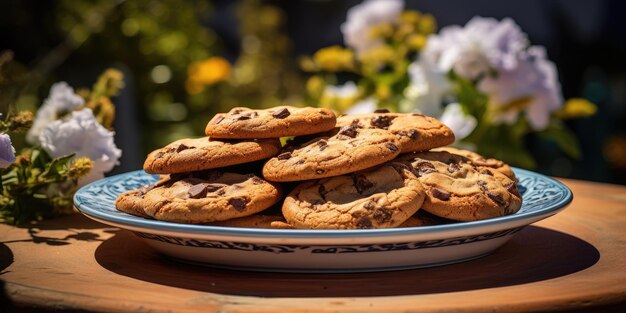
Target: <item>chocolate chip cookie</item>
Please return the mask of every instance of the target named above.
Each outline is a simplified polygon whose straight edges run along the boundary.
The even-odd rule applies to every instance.
[[[234,227],[259,228],[286,229],[293,229],[293,227],[287,223],[285,219],[281,216],[256,214],[254,215],[239,218],[231,219],[223,221],[210,223],[209,225],[217,226]]]
[[[280,200],[281,192],[278,187],[252,174],[245,175],[232,173],[223,173],[216,170],[199,174],[170,175],[170,179],[162,179],[157,184],[143,187],[137,190],[125,192],[118,197],[115,204],[119,210],[130,214],[153,218],[158,220],[182,223],[206,223],[220,221],[252,215],[271,206]]]
[[[490,167],[502,173],[513,180],[518,180],[509,165],[499,160],[491,158],[486,158],[479,154],[472,151],[460,149],[452,147],[442,147],[440,148],[432,149],[435,151],[445,151],[451,153],[460,155],[470,159],[472,163],[478,166]]]
[[[144,170],[148,173],[160,174],[179,173],[211,169],[269,158],[278,154],[281,147],[278,139],[243,140],[237,141],[224,141],[205,138],[187,139],[182,139],[174,142],[163,148],[155,150],[149,154],[144,163]]]
[[[441,217],[459,221],[470,221],[486,219],[515,213],[520,209],[522,201],[515,182],[500,172],[488,167],[474,165],[467,157],[442,151],[433,151],[407,154],[395,160],[410,165],[413,171],[426,190],[426,197],[422,209]]]
[[[381,111],[378,113],[351,115],[345,115],[337,118],[336,130],[349,125],[353,125],[359,128],[371,128],[387,130],[397,136],[402,153],[418,151],[425,151],[430,149],[447,145],[454,142],[455,138],[452,130],[436,119],[432,117],[414,113],[385,113]]]
[[[237,107],[228,112],[215,115],[208,123],[205,130],[206,134],[212,138],[229,138],[234,139],[257,138],[272,138],[304,135],[322,132],[330,130],[335,126],[336,118],[334,112],[328,109],[307,107],[299,108],[288,106],[281,106],[268,109],[256,110],[247,108]]]
[[[377,129],[360,128],[350,125],[340,129],[336,135],[329,137],[322,137],[314,139],[301,145],[287,145],[279,155],[269,160],[263,167],[263,175],[267,180],[284,182],[289,181],[298,181],[336,176],[357,171],[381,164],[394,158],[400,153],[396,136],[385,130]]]
[[[419,209],[424,200],[425,192],[420,182],[406,165],[398,163],[389,163],[373,169],[356,173],[302,183],[288,195],[284,202],[282,210],[286,220],[296,228],[313,229],[362,229],[395,227],[403,223]]]

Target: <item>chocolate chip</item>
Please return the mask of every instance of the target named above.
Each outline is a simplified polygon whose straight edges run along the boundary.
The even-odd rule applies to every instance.
[[[418,176],[422,176],[426,174],[437,172],[436,168],[435,167],[432,163],[423,161],[419,162],[413,166],[417,171]]]
[[[317,144],[320,150],[321,151],[325,150],[328,146],[328,142],[324,139],[322,139],[318,141]]]
[[[413,113],[410,115],[415,116],[422,116],[422,117],[425,115],[417,113]]]
[[[218,124],[222,121],[224,120],[224,116],[222,115],[217,115],[214,119],[213,124]]]
[[[240,115],[236,117],[236,120],[247,120],[251,119],[251,116],[247,115]]]
[[[277,157],[278,160],[285,160],[291,158],[291,153],[289,152],[286,152],[279,154]]]
[[[298,160],[295,164],[300,165],[300,164],[304,164],[306,162],[302,159]]]
[[[508,191],[513,194],[519,194],[518,187],[517,189],[517,184],[514,182],[512,182],[506,186],[507,191]]]
[[[479,188],[484,192],[487,191],[487,183],[484,181],[478,181]]]
[[[264,181],[258,177],[257,176],[253,176],[251,179],[253,183],[254,184],[256,185],[264,183]]]
[[[162,157],[166,154],[165,153],[164,151],[160,151],[155,155],[155,159],[156,157],[157,159]]]
[[[362,229],[369,229],[373,227],[371,220],[368,219],[368,218],[362,217],[364,218],[359,219],[356,224],[357,228]]]
[[[341,129],[339,132],[340,135],[343,135],[351,138],[355,138],[356,137],[358,133],[355,126],[353,125],[349,125],[351,126],[346,126],[342,128]]]
[[[218,190],[217,194],[218,196],[222,196],[225,195],[225,191],[222,187],[222,189]]]
[[[493,176],[493,173],[488,169],[484,169],[479,173],[491,176]]]
[[[366,209],[370,210],[375,208],[376,207],[376,203],[372,201],[369,201],[367,202],[362,206]]]
[[[376,221],[380,224],[383,224],[389,222],[391,219],[392,215],[391,211],[385,208],[379,208],[381,209],[375,211],[373,216]]]
[[[318,189],[318,193],[323,197],[325,197],[325,195],[326,195],[328,191],[325,189],[324,185],[320,185]]]
[[[156,185],[155,184],[151,184],[149,185],[143,186],[138,189],[141,194],[141,195],[145,195],[148,192],[156,187]]]
[[[416,130],[414,129],[412,129],[408,131],[408,137],[412,139],[417,139],[420,133]]]
[[[350,125],[357,127],[360,127],[360,121],[357,117],[356,119],[353,119]]]
[[[398,147],[394,144],[392,143],[388,143],[387,142],[386,147],[393,152],[397,152],[398,151]]]
[[[235,197],[230,199],[229,198],[228,204],[232,206],[237,210],[239,211],[243,211],[246,207],[247,201],[247,199],[240,197]]]
[[[208,185],[206,188],[207,193],[210,192],[214,192],[224,187],[220,186],[212,185]]]
[[[325,171],[322,169],[317,169],[316,172],[316,174],[320,175],[324,173]]]
[[[188,193],[189,198],[196,199],[202,198],[206,196],[208,184],[204,183],[200,183],[189,188]]]
[[[453,173],[459,170],[460,170],[461,166],[457,163],[450,163],[447,170],[448,170],[449,173]]]
[[[370,124],[375,127],[384,129],[388,128],[391,122],[391,117],[389,116],[375,116],[375,117],[371,119]]]
[[[289,110],[286,108],[284,108],[278,111],[273,113],[272,116],[275,118],[279,119],[283,119],[289,116],[290,114]]]
[[[486,195],[497,204],[502,207],[504,207],[507,205],[506,202],[500,194],[489,191],[485,193],[487,194]]]
[[[177,153],[190,148],[192,147],[186,146],[185,144],[181,144],[176,148],[175,152],[176,151]]]
[[[364,176],[366,175],[361,174],[357,174],[352,176],[354,183],[354,185],[358,193],[361,194],[366,190],[374,186],[375,185]]]
[[[450,199],[451,195],[451,193],[447,191],[437,188],[432,188],[431,190],[432,196],[443,201],[446,201]]]
[[[376,113],[389,113],[391,112],[387,109],[377,109],[373,112]]]

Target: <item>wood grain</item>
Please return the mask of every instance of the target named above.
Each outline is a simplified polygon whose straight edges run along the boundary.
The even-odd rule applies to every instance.
[[[562,180],[574,191],[574,200],[569,208],[555,216],[526,228],[494,254],[474,261],[441,267],[382,273],[352,274],[291,274],[253,273],[215,269],[176,263],[158,255],[129,232],[97,223],[79,215],[74,215],[21,228],[0,225],[0,285],[4,290],[5,305],[59,309],[76,309],[107,312],[147,311],[154,312],[268,312],[283,311],[360,312],[365,311],[410,312],[515,312],[573,310],[623,310],[626,300],[626,187],[569,180]]]

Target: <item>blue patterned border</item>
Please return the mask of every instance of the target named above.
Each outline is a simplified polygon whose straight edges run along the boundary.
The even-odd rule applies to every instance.
[[[246,251],[262,251],[276,254],[285,253],[293,253],[297,251],[307,251],[314,254],[333,254],[394,251],[413,250],[451,246],[467,244],[498,238],[514,234],[521,230],[523,227],[516,228],[480,235],[448,239],[423,241],[417,242],[383,244],[361,245],[316,246],[298,245],[261,245],[249,243],[214,241],[180,238],[139,232],[135,232],[136,235],[144,239],[160,241],[165,243],[189,247]]]

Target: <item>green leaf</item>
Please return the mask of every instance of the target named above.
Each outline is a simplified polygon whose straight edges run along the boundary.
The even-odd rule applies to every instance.
[[[542,139],[555,142],[567,155],[575,159],[581,159],[581,153],[579,143],[575,135],[559,121],[553,120],[550,124],[546,129],[536,134]]]

